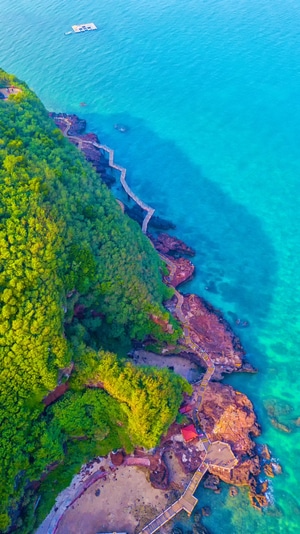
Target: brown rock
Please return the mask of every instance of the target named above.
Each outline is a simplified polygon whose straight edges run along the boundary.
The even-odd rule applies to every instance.
[[[173,287],[176,287],[183,283],[192,279],[194,271],[194,265],[188,259],[184,258],[172,258],[172,262],[176,268],[175,274],[170,273],[167,277],[163,277],[165,282]]]
[[[123,450],[119,450],[115,452],[116,453],[112,452],[110,453],[110,457],[111,461],[114,466],[118,466],[122,465],[125,459],[125,454]]]
[[[101,179],[109,188],[116,180],[115,178],[109,170],[109,164],[98,147],[94,146],[94,143],[101,144],[96,134],[92,133],[85,133],[86,121],[75,115],[62,113],[50,113],[50,115],[59,129],[63,132],[63,134],[68,136],[70,142],[76,146],[81,150],[85,157],[94,167],[96,171],[101,174]]]
[[[167,467],[162,461],[159,466],[157,466],[156,470],[150,472],[150,481],[153,487],[157,489],[161,489],[164,490],[168,489],[169,485],[169,476]]]
[[[271,417],[270,420],[271,423],[274,427],[275,428],[283,432],[287,433],[291,433],[291,429],[286,425],[278,421],[279,420],[274,417]]]
[[[152,215],[148,225],[155,229],[167,231],[165,230],[175,229],[176,227],[173,222],[162,218],[158,216]],[[145,213],[143,209],[135,203],[132,207],[125,205],[125,213],[131,218],[136,221],[142,226],[142,223],[145,217]],[[148,239],[152,239],[151,234],[147,233]]]
[[[264,473],[269,477],[274,477],[274,473],[273,471],[272,464],[268,463],[263,466]]]
[[[205,506],[201,508],[201,513],[203,517],[207,517],[211,515],[211,510],[210,506]]]
[[[210,489],[214,491],[218,490],[219,488],[218,483],[219,485],[220,480],[218,476],[213,475],[209,474],[211,475],[208,475],[204,482],[204,486],[206,489]]]
[[[149,236],[157,251],[166,254],[170,254],[177,257],[183,255],[194,256],[196,251],[187,245],[182,241],[174,236],[165,233],[161,233],[155,239],[153,236]]]
[[[68,382],[59,385],[43,399],[43,403],[46,407],[50,405],[54,402],[59,398],[64,395],[64,393],[68,390],[69,386]]]
[[[208,528],[201,524],[197,524],[199,525],[194,525],[193,528],[192,534],[210,534],[210,530],[209,532]],[[191,531],[187,531],[187,534],[190,532]]]
[[[256,484],[255,478],[260,472],[260,462],[259,457],[255,452],[255,445],[251,438],[253,434],[253,429],[257,430],[256,423],[256,417],[250,400],[243,394],[236,391],[230,386],[215,382],[210,382],[207,387],[203,395],[203,399],[200,411],[198,412],[200,424],[208,437],[212,441],[219,440],[230,444],[233,452],[239,463],[230,471],[222,470],[214,466],[209,466],[209,472],[218,475],[221,480],[230,484],[241,485],[247,485]]]
[[[255,427],[256,419],[252,404],[246,395],[236,391],[230,386],[215,382],[210,382],[207,387],[203,395],[203,399],[199,415],[201,425],[211,441],[221,440],[230,444],[235,455],[239,457],[247,455],[252,458],[256,457],[253,452],[254,444],[249,435]]]
[[[51,112],[49,115],[54,121],[58,128],[64,131],[67,123],[63,119],[68,120],[71,124],[68,135],[73,136],[81,135],[85,131],[86,127],[86,121],[80,118],[74,114],[56,113]]]
[[[281,400],[276,398],[272,398],[265,401],[264,404],[265,407],[269,416],[272,417],[278,418],[282,416],[285,416],[289,414],[293,411],[293,408],[289,403],[281,401]]]
[[[263,468],[264,471],[267,476],[272,478],[276,475],[280,475],[282,472],[282,466],[274,462],[270,462],[272,463],[265,464]]]
[[[236,371],[243,373],[255,374],[257,373],[257,369],[254,367],[248,362],[244,362],[241,368],[238,370]]]
[[[187,321],[192,326],[191,335],[192,340],[201,347],[209,356],[221,373],[227,373],[241,368],[243,363],[243,358],[245,353],[239,339],[233,332],[229,324],[224,318],[221,313],[203,299],[195,295],[192,294],[184,296],[184,300],[182,310]]]
[[[266,460],[270,460],[271,458],[271,454],[269,449],[267,445],[265,443],[263,446],[262,444],[261,450],[259,452],[261,457]]]
[[[235,496],[238,494],[238,490],[235,486],[231,486],[229,492],[230,496],[234,497]]]
[[[253,507],[259,510],[264,507],[267,507],[269,503],[268,504],[268,500],[266,496],[261,494],[258,494],[250,492],[249,497],[251,504]]]
[[[97,143],[101,144],[100,143],[98,136],[94,133],[88,132],[90,133],[81,134],[80,137],[83,142],[88,142]]]
[[[261,494],[265,494],[267,491],[269,486],[269,482],[266,480],[260,484],[259,489],[259,493]]]
[[[156,315],[152,314],[150,314],[150,319],[155,323],[161,326],[164,332],[167,332],[172,334],[174,330],[173,326],[166,320]]]

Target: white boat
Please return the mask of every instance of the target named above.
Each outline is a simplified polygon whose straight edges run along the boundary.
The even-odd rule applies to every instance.
[[[97,30],[97,26],[93,23],[88,23],[84,24],[78,25],[73,25],[71,31],[68,31],[63,34],[68,35],[75,33],[81,33],[87,31]]]
[[[77,25],[73,25],[72,28],[75,33],[78,33],[88,31],[97,30],[97,28],[95,24],[93,23],[87,23],[85,24]]]

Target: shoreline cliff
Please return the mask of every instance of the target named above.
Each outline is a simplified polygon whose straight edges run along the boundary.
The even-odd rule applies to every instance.
[[[218,492],[219,479],[234,486],[245,485],[250,488],[249,497],[253,506],[260,508],[268,505],[267,493],[268,481],[259,482],[258,477],[263,470],[271,475],[279,471],[279,467],[271,461],[271,455],[267,447],[258,447],[251,438],[260,435],[260,428],[257,422],[252,404],[247,397],[230,386],[221,383],[224,374],[235,372],[256,372],[249,363],[244,360],[245,352],[238,338],[220,312],[199,296],[176,292],[172,298],[165,303],[165,307],[183,326],[188,324],[190,344],[178,347],[168,346],[163,349],[166,366],[180,356],[204,370],[206,366],[205,358],[194,347],[200,347],[213,366],[213,372],[203,391],[200,391],[205,373],[197,383],[193,385],[193,394],[185,398],[181,411],[184,416],[184,424],[173,423],[155,451],[150,453],[138,448],[132,454],[126,455],[123,450],[109,456],[114,467],[138,465],[147,470],[152,487],[163,491],[179,489],[172,479],[166,456],[171,453],[176,458],[182,472],[188,475],[194,472],[205,459],[204,449],[200,447],[197,437],[186,442],[182,437],[182,428],[195,424],[195,412],[197,411],[196,422],[200,425],[198,436],[203,431],[210,441],[222,442],[229,445],[236,459],[236,465],[229,470],[213,464],[209,465],[204,485]],[[155,237],[149,234],[149,238],[168,268],[168,274],[164,274],[164,283],[174,288],[193,278],[194,268],[190,258],[195,252],[180,240],[165,233],[158,233]],[[50,113],[50,115],[63,132],[64,119],[70,120],[72,125],[68,132],[73,138],[69,140],[74,143],[74,137],[87,141],[82,151],[106,184],[111,187],[113,181],[107,163],[99,151],[91,143],[99,141],[95,134],[85,134],[86,123],[74,115]],[[141,349],[151,348],[152,339],[141,345],[137,345],[131,356],[137,364]],[[178,314],[178,294],[182,300],[180,307],[180,318]],[[133,217],[137,219],[137,211],[133,209]],[[169,222],[162,221],[163,230]],[[198,410],[200,394],[202,404]],[[156,229],[160,221],[157,217]],[[130,210],[124,209],[130,216]]]

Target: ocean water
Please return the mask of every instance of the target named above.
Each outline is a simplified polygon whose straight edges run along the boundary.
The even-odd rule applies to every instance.
[[[0,66],[28,83],[49,110],[74,112],[87,119],[90,130],[96,131],[102,141],[115,148],[117,161],[128,168],[128,179],[133,189],[161,215],[177,224],[176,234],[198,250],[195,260],[198,275],[185,289],[201,294],[222,310],[233,325],[235,316],[249,321],[249,328],[237,330],[248,354],[248,360],[260,370],[256,376],[236,375],[225,380],[247,394],[253,402],[263,431],[260,441],[269,443],[274,457],[283,465],[283,474],[271,481],[272,508],[263,513],[255,512],[248,503],[245,490],[233,499],[224,485],[221,495],[212,494],[202,488],[198,489],[199,507],[210,504],[213,513],[204,522],[213,534],[281,533],[300,534],[299,468],[300,428],[293,423],[300,415],[299,313],[300,259],[299,221],[300,127],[300,57],[300,5],[294,0],[187,0],[183,3],[173,0],[138,0],[74,1],[1,0],[0,21]],[[285,434],[272,426],[265,407],[275,401],[279,420],[290,426],[291,432]],[[92,21],[100,28],[97,32],[65,36],[71,25]],[[117,121],[131,127],[125,135],[112,127]]]

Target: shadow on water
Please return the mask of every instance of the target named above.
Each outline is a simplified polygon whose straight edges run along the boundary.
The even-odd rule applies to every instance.
[[[84,110],[89,129],[97,132],[101,141],[115,149],[115,160],[127,168],[127,178],[134,191],[146,202],[156,209],[156,214],[170,220],[176,224],[175,234],[196,249],[197,255],[193,260],[197,269],[197,276],[193,282],[185,286],[185,291],[194,291],[204,296],[215,305],[221,306],[230,321],[234,323],[236,317],[244,318],[257,327],[266,320],[276,280],[277,264],[274,249],[263,228],[260,220],[222,190],[218,184],[204,175],[199,167],[188,158],[183,147],[177,146],[173,141],[162,139],[148,127],[144,121],[128,115],[108,116],[90,115]],[[114,124],[123,124],[129,127],[128,132],[122,133],[114,129]]]
[[[187,155],[184,146],[179,146],[171,140],[161,138],[142,120],[129,115],[109,115],[89,114],[88,109],[73,110],[87,120],[88,130],[96,132],[102,142],[112,147],[115,151],[115,159],[117,163],[127,168],[127,179],[132,188],[143,200],[156,209],[156,214],[177,224],[174,234],[196,249],[196,255],[193,259],[197,274],[193,281],[183,287],[185,292],[194,292],[204,297],[214,305],[220,308],[243,342],[253,365],[260,367],[260,362],[265,358],[264,347],[259,345],[259,334],[266,326],[277,274],[277,262],[274,248],[262,225],[262,221],[230,196],[215,182],[204,175],[200,165],[196,165]],[[250,328],[240,329],[236,324],[237,317],[249,321]],[[115,124],[127,125],[128,129],[124,134],[114,128]],[[236,188],[241,185],[236,178]]]
[[[267,365],[265,349],[259,339],[260,334],[266,326],[277,274],[277,264],[275,251],[258,218],[222,190],[218,184],[204,175],[200,166],[191,161],[185,152],[184,146],[179,146],[171,140],[161,138],[142,120],[129,115],[111,115],[89,114],[88,109],[73,110],[87,120],[88,130],[96,132],[102,142],[112,147],[115,151],[115,159],[117,163],[127,168],[127,179],[132,188],[143,200],[156,209],[156,214],[170,220],[176,224],[175,234],[196,249],[196,255],[193,259],[196,269],[196,276],[193,281],[184,286],[183,291],[197,293],[222,310],[244,345],[249,361],[260,370]],[[261,388],[264,377],[260,372],[256,377],[245,378],[246,387],[241,386],[254,403],[260,404]],[[236,324],[237,317],[249,321],[250,328],[239,328]],[[114,128],[115,123],[128,126],[128,132],[122,133]],[[229,381],[239,382],[240,376],[230,377]]]
[[[173,141],[159,137],[143,120],[127,115],[104,115],[90,114],[86,110],[73,110],[88,121],[88,130],[97,133],[101,142],[108,145],[115,150],[115,162],[127,168],[128,183],[143,200],[156,209],[156,214],[174,222],[177,227],[174,234],[196,249],[196,255],[193,259],[197,272],[195,279],[184,287],[184,291],[194,291],[222,310],[242,340],[247,351],[252,353],[251,363],[260,367],[260,360],[265,358],[264,347],[260,344],[259,335],[266,327],[277,274],[277,264],[275,250],[259,219],[222,190],[218,184],[204,175],[200,166],[191,161],[184,149]],[[216,495],[216,509],[220,508],[218,516],[214,514],[208,524],[214,529],[216,519],[224,520],[224,510],[228,516],[228,527],[224,528],[224,534],[229,534],[235,521],[236,532],[243,532],[239,528],[246,520],[247,528],[244,532],[250,532],[253,525],[260,531],[264,531],[264,522],[259,514],[253,514],[246,498],[240,518],[235,517],[230,520],[231,512],[228,502]],[[256,404],[261,404],[263,376],[259,374],[243,380],[242,388]],[[251,328],[238,330],[235,323],[236,316],[248,320]],[[116,123],[126,125],[129,130],[123,133],[113,128]],[[201,487],[199,491],[206,503],[210,502],[209,493]],[[258,411],[260,422],[263,415],[261,406]],[[243,378],[237,375],[233,382],[237,382]],[[264,422],[268,426],[266,418]]]

